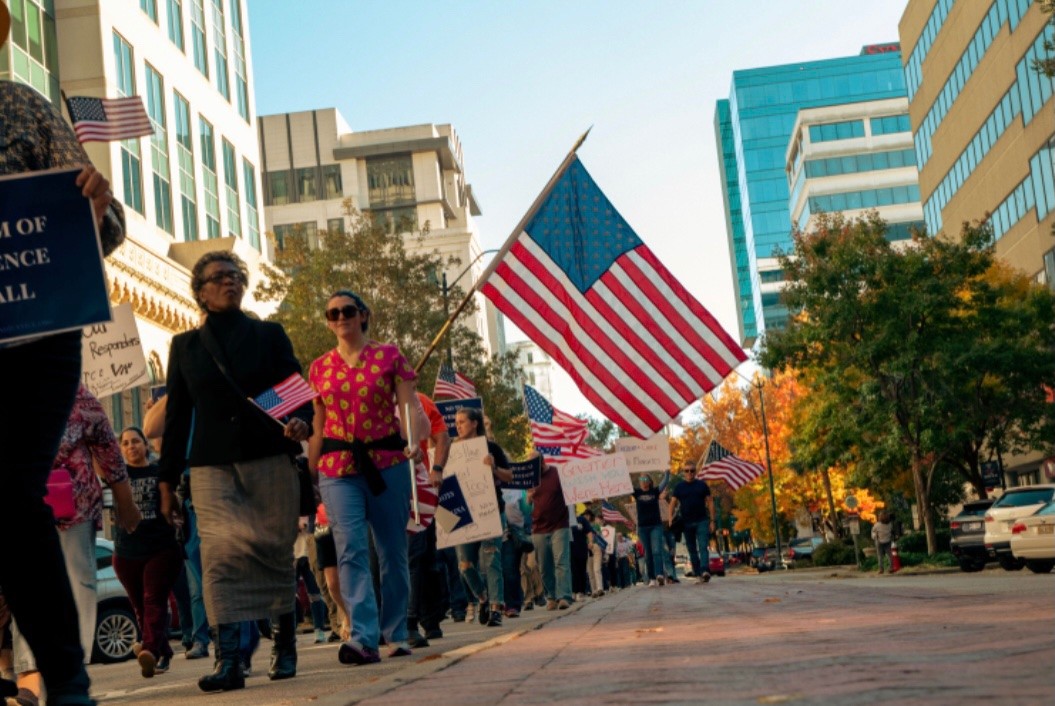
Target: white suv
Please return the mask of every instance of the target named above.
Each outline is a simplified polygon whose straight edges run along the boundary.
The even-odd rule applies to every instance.
[[[1012,571],[1023,569],[1025,563],[1023,559],[1015,558],[1011,552],[1010,543],[1012,528],[1016,520],[1032,514],[1055,497],[1055,484],[1041,484],[1008,489],[989,509],[985,515],[985,526],[984,545],[991,558],[995,558],[1005,570]]]

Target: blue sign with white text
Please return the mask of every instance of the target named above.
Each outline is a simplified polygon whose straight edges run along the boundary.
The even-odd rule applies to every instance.
[[[506,488],[528,490],[539,486],[540,482],[543,462],[542,456],[539,456],[525,461],[515,462],[511,462],[509,468],[513,477],[511,482],[503,482],[502,487]]]
[[[87,325],[108,321],[112,319],[96,223],[90,203],[75,184],[79,169],[57,170],[0,177],[0,342],[83,328]]]
[[[443,416],[448,429],[448,432],[452,439],[457,438],[457,433],[455,425],[455,417],[458,409],[465,408],[473,408],[483,410],[482,399],[478,397],[465,399],[436,401],[435,403],[439,411]]]

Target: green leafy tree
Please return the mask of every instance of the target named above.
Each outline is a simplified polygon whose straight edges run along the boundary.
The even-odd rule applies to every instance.
[[[619,428],[609,419],[599,420],[587,415],[579,415],[579,419],[584,419],[587,423],[588,434],[585,443],[588,446],[608,452],[619,436]]]
[[[1042,399],[1044,385],[1052,386],[1055,367],[1049,362],[1055,345],[1052,296],[1040,287],[996,287],[989,273],[994,261],[989,228],[967,227],[958,241],[918,236],[908,248],[896,249],[884,238],[885,224],[874,214],[852,222],[837,215],[822,216],[814,233],[794,235],[794,251],[780,259],[789,282],[783,294],[790,310],[797,313],[785,330],[767,337],[760,362],[778,370],[789,366],[809,372],[814,385],[830,397],[825,417],[830,429],[837,429],[833,453],[846,453],[855,442],[859,474],[880,482],[908,466],[921,519],[926,529],[929,551],[936,551],[934,503],[937,489],[948,486],[945,470],[958,459],[972,434],[988,440],[999,433],[973,412],[968,396],[972,390],[1000,389],[1004,398]],[[1023,448],[1039,443],[1052,414],[1036,404],[987,409],[985,414],[1005,421],[1005,433],[1013,433]],[[997,397],[989,395],[978,406],[996,404]],[[1007,364],[991,361],[998,348]]]
[[[359,294],[371,310],[369,334],[373,339],[396,344],[414,366],[446,320],[444,298],[436,278],[438,273],[461,263],[455,258],[442,258],[437,252],[418,247],[414,253],[407,252],[406,241],[424,242],[429,231],[412,232],[406,222],[393,230],[356,211],[345,201],[346,229],[320,232],[315,243],[302,231],[295,231],[277,244],[274,266],[262,265],[267,278],[254,289],[258,300],[280,302],[272,318],[283,325],[291,339],[296,356],[305,366],[335,345],[335,338],[324,322],[323,311],[331,292],[347,288]],[[498,438],[514,440],[519,429],[516,415],[523,415],[522,406],[509,401],[515,399],[519,373],[511,360],[487,360],[480,337],[465,326],[452,326],[447,334],[455,367],[472,379],[483,397]],[[446,340],[419,371],[418,389],[431,395],[438,368],[445,354]],[[453,286],[449,291],[449,302],[460,302],[465,291]],[[464,313],[474,312],[477,306],[471,301]]]
[[[1055,78],[1055,43],[1049,40],[1044,40],[1043,45],[1045,52],[1045,56],[1034,60],[1033,65],[1034,70],[1039,72],[1050,78]],[[1055,26],[1055,0],[1035,0],[1036,4],[1041,8],[1041,10],[1049,15],[1049,24]]]

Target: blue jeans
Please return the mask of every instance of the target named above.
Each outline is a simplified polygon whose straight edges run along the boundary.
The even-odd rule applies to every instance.
[[[647,580],[652,581],[664,572],[666,549],[664,544],[663,527],[659,525],[653,526],[639,526],[639,536],[644,549],[644,555],[647,573]]]
[[[338,566],[342,597],[351,619],[351,640],[366,648],[377,649],[382,633],[391,646],[407,641],[407,611],[410,591],[406,529],[409,517],[411,488],[409,461],[381,471],[387,487],[380,495],[373,495],[362,476],[320,477],[320,488],[330,521],[338,555]],[[378,556],[381,591],[380,612],[374,590],[370,566],[368,527],[372,532]]]
[[[505,599],[502,560],[502,535],[490,539],[459,545],[455,548],[458,559],[460,572],[466,583],[478,602],[486,600],[493,605],[503,605]],[[501,516],[503,530],[507,527],[504,512]]]
[[[549,533],[533,533],[532,538],[546,596],[550,600],[572,600],[570,536],[570,528],[562,528]]]
[[[709,564],[709,519],[704,519],[696,523],[684,522],[684,535],[694,576],[699,577],[708,572]]]
[[[671,579],[677,578],[674,560],[676,548],[676,540],[674,534],[669,529],[664,528],[663,534],[664,552],[664,563],[666,567],[666,576]]]
[[[185,503],[184,510],[185,531],[187,539],[184,546],[186,558],[184,562],[193,621],[193,642],[207,647],[210,642],[210,629],[204,605],[203,592],[201,553],[201,540],[197,530],[197,519],[192,503]]]
[[[442,549],[437,549],[438,564],[443,568],[448,591],[448,601],[452,617],[459,615],[464,618],[467,608],[468,602],[463,581],[457,567],[457,555],[454,547],[447,547]]]

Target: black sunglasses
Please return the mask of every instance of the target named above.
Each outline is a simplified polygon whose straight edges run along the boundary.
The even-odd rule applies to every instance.
[[[325,317],[327,321],[334,322],[338,321],[342,314],[345,319],[352,319],[360,313],[360,309],[353,305],[344,305],[346,306],[330,308],[325,311]]]
[[[229,279],[237,283],[245,284],[247,280],[246,276],[239,270],[224,270],[224,271],[216,273],[207,278],[203,278],[203,283],[220,284]]]

